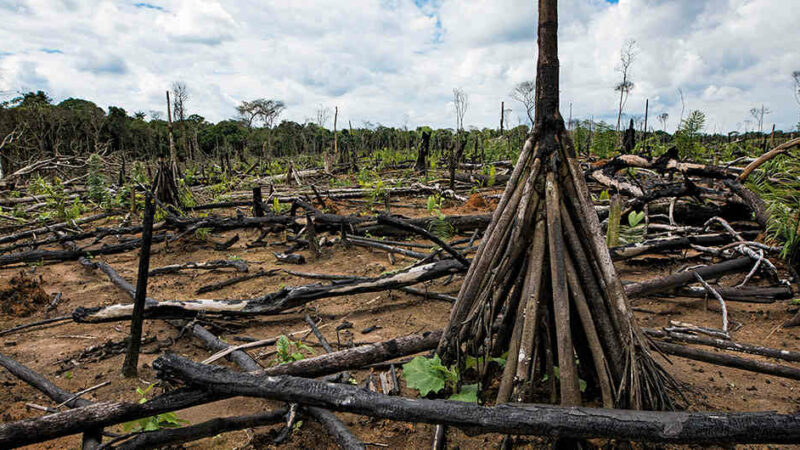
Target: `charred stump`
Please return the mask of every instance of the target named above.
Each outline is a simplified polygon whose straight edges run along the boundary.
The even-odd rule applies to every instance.
[[[177,183],[177,174],[175,166],[161,159],[154,182],[155,188],[155,195],[158,200],[165,205],[180,206],[180,198]]]
[[[419,173],[426,173],[428,165],[427,162],[427,158],[429,153],[431,132],[429,131],[422,131],[422,137],[421,142],[419,148],[417,159],[414,167],[415,171]]]

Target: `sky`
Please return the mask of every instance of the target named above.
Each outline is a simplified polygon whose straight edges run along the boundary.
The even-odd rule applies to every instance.
[[[500,102],[511,108],[512,125],[525,121],[524,107],[509,97],[516,83],[535,78],[536,42],[535,2],[531,0],[161,0],[138,1],[62,0],[0,0],[0,100],[9,99],[21,92],[44,89],[57,101],[72,97],[89,99],[102,107],[119,106],[130,112],[165,111],[164,92],[174,80],[184,81],[191,92],[187,110],[214,121],[235,117],[238,102],[258,98],[281,99],[287,106],[282,118],[302,122],[313,119],[319,106],[340,108],[339,125],[369,123],[413,128],[417,126],[454,127],[453,88],[461,88],[470,98],[464,121],[466,126],[499,127]],[[789,130],[800,122],[800,106],[793,95],[792,72],[800,69],[800,0],[559,0],[559,50],[561,66],[561,108],[563,117],[586,118],[616,122],[619,52],[626,40],[635,39],[637,52],[629,78],[635,83],[625,106],[628,117],[644,115],[645,100],[649,98],[651,127],[662,128],[655,116],[668,112],[667,131],[675,131],[683,111],[702,110],[707,116],[706,132],[744,131],[755,126],[749,109],[766,105],[765,127]]]

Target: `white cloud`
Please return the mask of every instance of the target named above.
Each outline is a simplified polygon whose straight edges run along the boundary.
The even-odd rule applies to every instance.
[[[0,10],[5,18],[0,34],[0,91],[46,89],[55,98],[84,97],[104,106],[120,105],[130,112],[164,109],[164,92],[173,80],[185,80],[191,91],[189,109],[215,121],[233,116],[237,102],[258,97],[277,98],[288,103],[285,118],[301,121],[313,116],[318,104],[339,105],[342,120],[358,125],[367,120],[390,125],[417,125],[452,126],[452,88],[461,86],[471,97],[465,123],[480,126],[497,126],[500,101],[514,108],[513,116],[524,117],[524,110],[507,96],[516,83],[535,76],[535,11],[531,0],[352,0],[344,3],[327,0],[282,1],[236,0],[152,0],[148,1],[0,0]],[[651,114],[670,112],[670,129],[676,126],[681,108],[678,88],[685,92],[686,110],[703,109],[719,130],[740,127],[752,106],[765,104],[774,112],[766,119],[787,130],[796,123],[800,109],[791,94],[790,71],[800,70],[800,31],[794,22],[800,15],[800,2],[780,0],[621,0],[615,5],[602,0],[560,0],[560,44],[562,107],[565,116],[571,102],[574,117],[615,118],[617,66],[620,46],[628,38],[636,39],[640,49],[631,73],[635,85],[627,104],[627,113],[641,116],[646,98],[650,98]]]

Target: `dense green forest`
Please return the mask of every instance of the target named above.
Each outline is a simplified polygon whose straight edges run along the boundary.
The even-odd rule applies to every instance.
[[[110,106],[107,111],[89,100],[70,98],[55,104],[44,91],[26,93],[0,105],[0,136],[13,136],[2,150],[3,172],[9,173],[38,159],[56,156],[120,153],[130,160],[147,160],[169,156],[168,122],[155,113],[150,117],[144,112],[129,113],[121,107]],[[196,113],[182,118],[174,113],[173,132],[179,160],[199,161],[224,157],[234,161],[305,156],[321,157],[322,153],[333,148],[334,131],[322,124],[309,121],[303,124],[286,120],[273,125],[266,120],[258,121],[258,111],[242,111],[239,117],[213,123]],[[453,129],[432,130],[427,127],[409,129],[362,123],[355,127],[348,123],[339,123],[337,145],[348,153],[357,152],[360,157],[377,156],[385,165],[395,159],[413,158],[424,131],[431,131],[431,150],[434,155],[446,155],[455,145],[460,135],[464,161],[491,161],[515,158],[529,130],[525,124],[508,129],[471,127],[459,133]],[[639,148],[657,153],[670,146],[677,146],[683,158],[742,156],[754,149],[766,148],[771,140],[785,140],[783,132],[715,135],[703,133],[705,117],[701,111],[692,111],[673,135],[660,130],[644,133],[642,123],[638,126],[634,141]],[[578,151],[587,156],[606,158],[616,154],[620,145],[620,135],[613,126],[601,121],[575,120],[569,124]],[[283,107],[279,101],[280,107],[270,119],[276,119]],[[243,108],[254,103],[243,102]]]

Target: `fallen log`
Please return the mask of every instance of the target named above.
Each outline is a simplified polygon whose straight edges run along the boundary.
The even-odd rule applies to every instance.
[[[280,269],[273,269],[269,270],[261,270],[255,273],[232,278],[200,287],[194,292],[197,294],[201,294],[214,291],[219,290],[232,285],[249,280],[262,277],[270,276],[280,271]]]
[[[84,398],[76,397],[71,393],[60,388],[38,373],[24,365],[4,355],[0,354],[0,365],[18,378],[46,395],[55,402],[59,403],[71,408],[81,407],[93,404]],[[102,428],[93,428],[86,428],[83,438],[82,446],[83,450],[95,449],[102,441]]]
[[[0,255],[0,267],[8,266],[13,264],[34,262],[51,261],[63,261],[76,260],[87,255],[101,255],[121,253],[136,249],[142,245],[142,238],[136,238],[118,244],[106,245],[94,249],[84,248],[72,250],[36,250]],[[171,236],[167,234],[159,234],[152,237],[153,243],[162,242]]]
[[[321,408],[309,407],[307,412],[328,429],[337,441],[345,448],[363,448],[363,443],[353,436],[344,424],[332,413]],[[198,338],[210,349],[218,351],[230,348],[228,344],[223,342],[199,325],[195,324],[192,328],[193,335]],[[244,370],[249,371],[257,371],[261,369],[260,365],[245,352],[240,350],[234,350],[226,356]],[[217,433],[224,431],[231,431],[246,427],[240,427],[240,422],[247,422],[238,420],[233,422],[225,422],[216,424]],[[196,438],[194,433],[181,433],[181,443],[210,435],[198,431],[202,435]],[[279,423],[288,410],[284,408],[276,421],[271,423]],[[161,437],[170,437],[168,433],[164,432]],[[133,446],[129,448],[141,448]]]
[[[231,300],[173,300],[147,304],[145,311],[145,318],[174,319],[192,317],[199,313],[237,315],[272,315],[293,307],[300,306],[316,299],[395,289],[408,286],[463,271],[465,267],[459,262],[451,258],[410,268],[400,272],[368,280],[357,280],[336,285],[323,285],[317,284],[295,287],[289,287],[253,299]],[[79,307],[73,311],[73,321],[91,323],[124,320],[130,319],[133,306],[129,304],[119,304],[103,307],[87,308]]]
[[[0,336],[3,336],[11,334],[21,330],[43,325],[71,320],[72,316],[62,316],[42,320],[17,326],[4,330],[0,330]]]
[[[465,267],[469,267],[469,261],[461,254],[441,239],[426,230],[407,221],[399,219],[383,214],[378,216],[378,224],[386,225],[416,234],[417,234],[433,242],[441,248],[452,255],[457,260],[462,263]]]
[[[752,211],[756,221],[762,228],[766,228],[770,218],[769,210],[765,201],[759,197],[759,196],[736,180],[725,180],[724,185],[741,198],[744,202]]]
[[[715,233],[712,234],[681,236],[646,240],[642,242],[628,244],[609,248],[609,251],[613,260],[623,260],[645,254],[655,253],[659,253],[690,248],[693,245],[711,246],[725,244],[733,241],[733,237],[727,233]],[[758,233],[756,232],[746,232],[747,238],[754,238]]]
[[[28,238],[38,234],[48,233],[55,230],[59,230],[67,226],[84,224],[100,220],[114,215],[114,213],[108,212],[104,212],[94,215],[76,219],[72,221],[58,223],[24,231],[17,233],[0,237],[0,244],[17,241],[18,240]]]
[[[346,370],[354,369],[395,358],[411,355],[435,348],[441,336],[442,330],[404,336],[389,340],[338,351],[264,369],[256,373],[272,376],[287,375],[309,377],[315,377],[332,374]]]
[[[784,143],[765,153],[749,164],[741,173],[738,178],[738,182],[744,182],[752,172],[766,162],[800,144],[800,136]]]
[[[673,443],[794,443],[800,440],[800,414],[783,415],[774,413],[703,413],[639,411],[541,405],[512,406],[507,404],[491,407],[462,402],[444,400],[410,399],[383,395],[353,386],[321,382],[305,378],[262,376],[238,373],[217,367],[200,364],[172,354],[159,357],[153,364],[161,379],[178,379],[221,395],[243,395],[290,401],[385,419],[448,425],[480,433],[494,432],[508,434],[580,439],[597,438]]]
[[[154,398],[144,403],[112,402],[99,402],[62,412],[35,418],[0,424],[0,448],[14,448],[78,433],[82,433],[87,430],[98,429],[125,422],[221,400],[230,397],[197,390],[178,390]]]
[[[656,338],[672,340],[701,345],[709,346],[727,350],[745,353],[796,362],[800,362],[800,352],[788,350],[783,350],[766,347],[744,343],[739,343],[724,339],[718,338],[700,336],[692,334],[654,329],[644,328],[643,330],[649,335]]]
[[[184,270],[214,270],[222,268],[233,268],[239,272],[247,272],[249,269],[247,263],[241,260],[216,260],[218,261],[202,262],[193,262],[163,266],[150,270],[148,275],[151,276],[173,273]]]
[[[628,297],[640,297],[659,292],[663,292],[695,282],[695,272],[705,279],[709,279],[733,272],[737,272],[749,270],[753,263],[752,259],[748,257],[741,257],[736,259],[726,261],[719,263],[701,267],[695,269],[645,281],[625,285],[625,291]]]
[[[299,228],[300,225],[296,222],[294,218],[286,215],[266,214],[265,216],[259,217],[208,217],[206,218],[168,217],[167,220],[168,225],[183,230],[192,230],[202,228],[209,228],[215,231],[221,231],[246,228],[257,228],[267,225],[282,225],[288,227]]]
[[[800,380],[800,369],[792,367],[765,362],[719,353],[711,352],[686,346],[660,341],[654,341],[659,350],[664,353],[713,364],[718,365],[785,378],[796,380]]]
[[[754,303],[773,303],[779,300],[791,299],[795,293],[790,286],[756,287],[735,287],[713,286],[716,291],[727,301]],[[675,295],[687,297],[704,298],[708,296],[708,292],[705,288],[697,287],[686,287],[675,290]]]
[[[288,410],[287,408],[280,408],[275,410],[249,415],[232,417],[216,418],[198,424],[177,428],[138,433],[132,436],[132,438],[119,444],[106,447],[122,450],[131,450],[136,449],[170,447],[174,445],[198,440],[203,438],[215,436],[221,433],[276,424],[282,422]]]
[[[73,241],[80,241],[85,239],[94,238],[96,242],[109,235],[117,236],[140,233],[142,230],[142,226],[131,226],[127,227],[118,227],[114,228],[102,227],[98,227],[90,231],[75,233],[60,234],[37,240],[20,242],[0,248],[0,253],[6,253],[21,248],[35,249],[43,245]],[[154,225],[154,230],[161,229],[165,225],[164,221]]]

